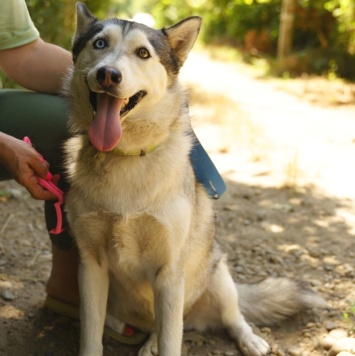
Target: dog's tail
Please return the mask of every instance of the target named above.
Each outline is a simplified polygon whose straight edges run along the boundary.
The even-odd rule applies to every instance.
[[[318,295],[312,290],[306,287],[304,283],[291,280],[284,278],[269,278],[258,284],[248,284],[250,285],[238,284],[237,286],[239,298],[239,305],[246,320],[260,326],[272,325],[277,323],[308,308],[325,308],[329,307],[324,299]]]

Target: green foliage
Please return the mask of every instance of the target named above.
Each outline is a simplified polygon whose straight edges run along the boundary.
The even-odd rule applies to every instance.
[[[71,38],[74,30],[75,18],[75,0],[28,0],[26,1],[32,20],[40,33],[42,38],[46,41],[57,44],[67,49],[70,49]]]
[[[294,24],[292,56],[291,61],[294,66],[289,72],[299,75],[304,71],[311,73],[326,74],[355,79],[355,72],[354,67],[355,57],[355,5],[354,0],[294,0]],[[256,54],[260,56],[265,55],[274,57],[277,49],[280,23],[281,0],[211,0],[196,7],[204,19],[204,25],[203,38],[206,43],[228,44],[239,47],[244,50],[248,58]],[[254,45],[257,51],[250,51]]]
[[[69,50],[71,46],[71,41],[75,28],[75,9],[77,0],[26,0],[27,5],[32,19],[44,40],[61,46]],[[131,5],[129,0],[82,0],[93,14],[99,18],[115,17],[118,15],[126,16]]]
[[[175,0],[164,0],[160,1],[156,1],[152,10],[152,16],[157,20],[156,27],[161,28],[165,26],[169,26],[189,16],[198,15],[198,8],[194,4],[198,3],[193,1]]]
[[[278,31],[281,0],[260,0],[256,1],[250,0],[223,0],[222,2],[214,1],[210,1],[205,6],[200,9],[204,18],[204,25],[206,29],[204,33],[204,40],[209,43],[211,42],[220,43],[228,43],[238,45],[243,45],[245,35],[249,31],[253,29],[257,30],[268,29],[270,36],[276,44]],[[220,6],[216,5],[217,2]]]
[[[352,330],[355,330],[355,302],[351,302],[348,308],[344,313],[343,311],[343,317],[344,321],[352,325]]]
[[[353,0],[329,0],[324,3],[324,8],[331,12],[337,20],[337,29],[336,44],[341,47],[347,47],[350,53],[355,54],[355,4]]]
[[[130,18],[140,11],[152,14],[156,21],[155,27],[160,28],[164,26],[171,25],[188,16],[199,15],[203,16],[203,26],[200,38],[207,44],[231,45],[240,48],[254,56],[248,47],[248,40],[253,46],[255,41],[263,42],[257,52],[258,57],[266,51],[268,56],[275,56],[279,31],[281,6],[282,0],[125,0],[83,0],[91,11],[99,18],[116,17]],[[293,56],[297,57],[296,61],[292,59],[292,63],[300,62],[299,71],[303,70],[318,73],[329,73],[333,76],[344,76],[348,78],[355,78],[354,70],[355,42],[355,7],[354,0],[295,0],[295,22],[293,40]],[[45,40],[62,46],[69,49],[75,24],[75,6],[76,0],[27,0],[32,19]],[[297,72],[290,69],[290,73]]]

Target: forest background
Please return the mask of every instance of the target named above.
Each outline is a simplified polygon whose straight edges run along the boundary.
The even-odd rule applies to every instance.
[[[153,16],[156,28],[170,25],[188,16],[199,15],[203,17],[203,26],[200,40],[202,45],[213,49],[215,53],[233,60],[242,60],[252,64],[262,60],[267,64],[267,74],[282,76],[289,78],[307,74],[323,75],[329,78],[344,78],[355,82],[355,0],[153,0],[83,0],[89,9],[99,18],[113,17],[132,18],[139,13],[147,13]],[[26,0],[33,21],[45,40],[69,49],[75,25],[75,0]],[[286,36],[286,48],[281,49],[282,61],[280,61],[281,34]],[[290,21],[285,35],[280,33],[286,29],[282,27],[282,20]]]
[[[182,0],[82,0],[98,18],[116,17],[131,18],[138,14],[150,14],[154,19],[154,27],[159,28],[173,24],[188,16],[199,15],[203,17],[203,23],[200,44],[212,50],[214,55],[223,60],[240,60],[252,64],[260,64],[262,60],[266,75],[273,75],[289,78],[305,75],[322,75],[330,79],[341,78],[355,82],[355,0]],[[75,24],[75,0],[50,1],[46,0],[26,0],[32,19],[45,40],[59,45],[69,50]],[[14,85],[2,76],[4,87]]]

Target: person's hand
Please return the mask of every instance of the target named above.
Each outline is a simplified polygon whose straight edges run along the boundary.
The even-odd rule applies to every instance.
[[[0,162],[8,171],[16,181],[27,189],[33,198],[40,200],[48,200],[57,198],[53,194],[39,185],[37,178],[37,176],[46,179],[49,170],[49,164],[43,160],[32,146],[24,142],[6,134],[0,132]]]

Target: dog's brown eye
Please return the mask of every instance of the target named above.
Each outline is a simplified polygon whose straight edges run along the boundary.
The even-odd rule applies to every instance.
[[[150,55],[149,51],[145,48],[141,47],[143,48],[139,48],[136,53],[137,53],[138,56],[143,59],[146,59],[150,57]]]

